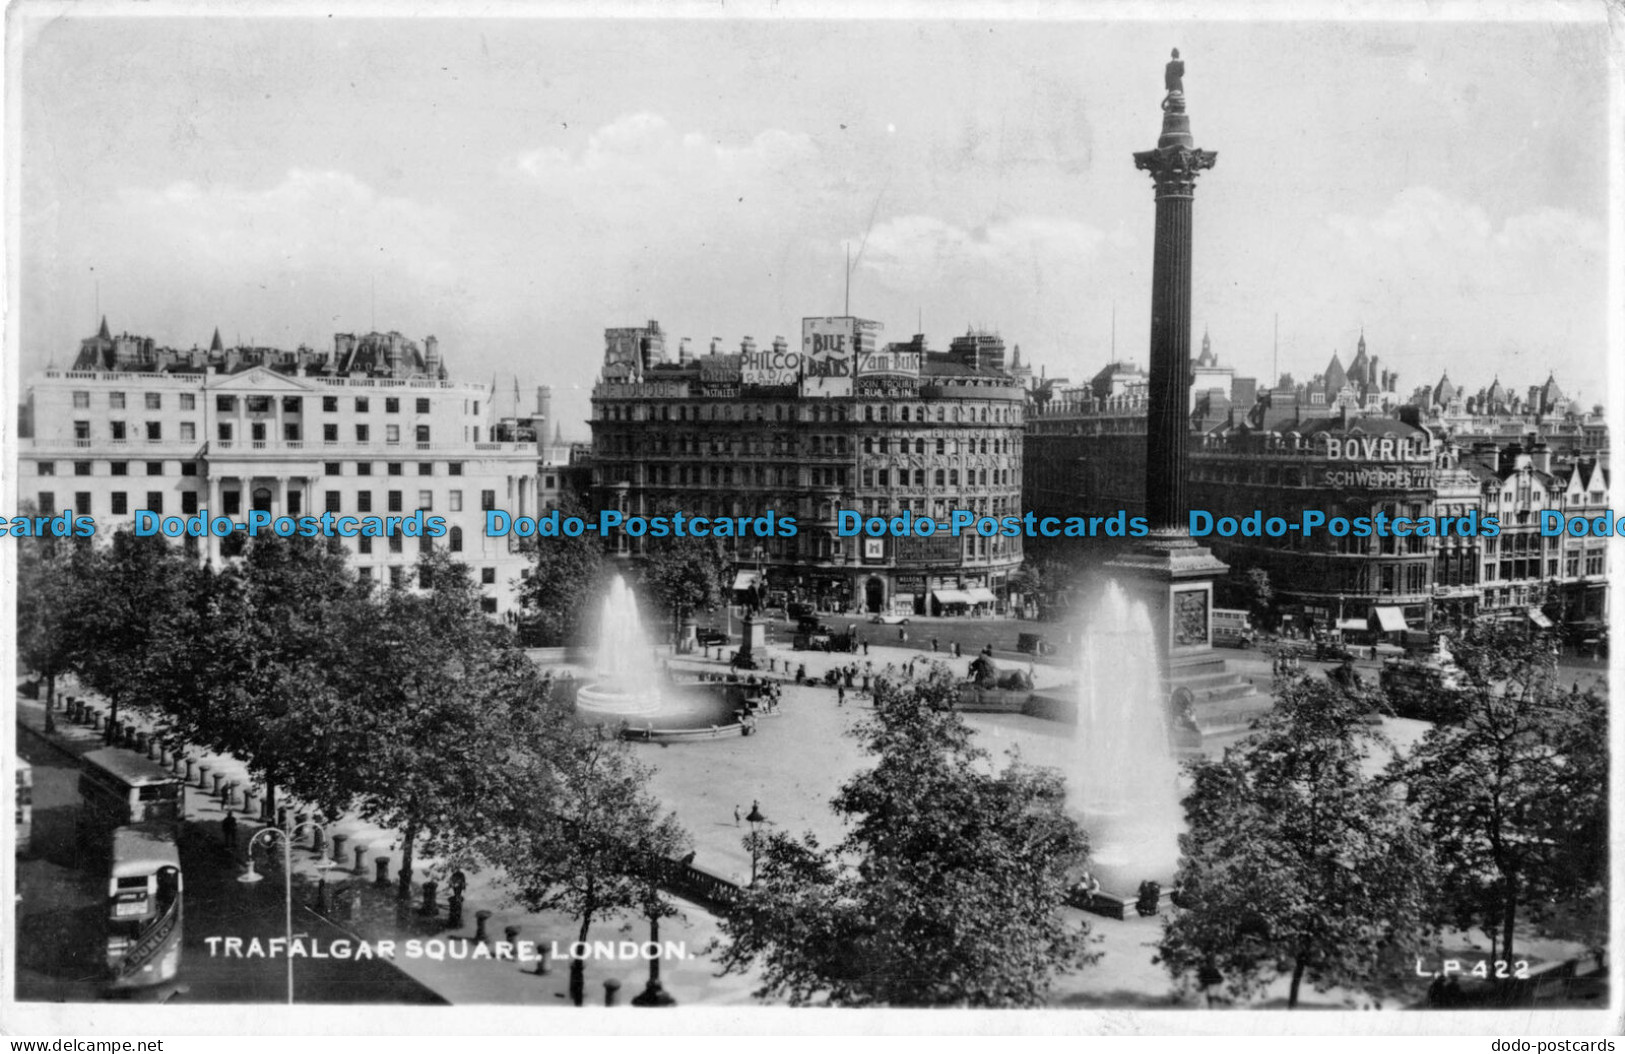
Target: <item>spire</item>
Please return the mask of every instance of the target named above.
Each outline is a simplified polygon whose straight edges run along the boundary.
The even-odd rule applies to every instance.
[[[106,316],[103,314],[98,334],[98,338],[102,340],[110,340],[110,334]]]
[[[223,344],[218,326],[214,330],[209,350],[211,353],[223,351]]]
[[[553,442],[555,446],[561,445],[563,444],[562,433],[562,427],[561,423],[555,423],[555,433]]]

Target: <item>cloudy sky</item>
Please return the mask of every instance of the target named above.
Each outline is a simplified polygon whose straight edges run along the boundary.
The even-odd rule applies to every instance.
[[[13,19],[13,76],[21,97],[21,371],[68,361],[102,309],[112,326],[181,347],[205,343],[216,325],[227,340],[330,348],[332,332],[378,328],[439,337],[457,379],[554,386],[566,433],[581,436],[605,328],[657,319],[673,338],[795,337],[801,316],[841,312],[846,246],[855,253],[851,308],[904,340],[922,324],[936,348],[971,325],[996,329],[1052,375],[1088,376],[1117,348],[1120,357],[1146,361],[1153,210],[1151,186],[1129,155],[1155,145],[1167,49],[1181,47],[1195,139],[1220,157],[1196,192],[1194,321],[1243,375],[1268,376],[1278,312],[1281,369],[1304,379],[1340,350],[1346,364],[1361,330],[1407,391],[1448,371],[1457,384],[1538,384],[1549,372],[1591,402],[1605,396],[1608,34],[1601,22],[1132,22],[1120,20],[934,20],[373,18],[335,17],[116,17],[86,4]]]

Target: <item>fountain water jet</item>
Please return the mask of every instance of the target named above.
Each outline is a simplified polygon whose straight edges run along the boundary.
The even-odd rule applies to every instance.
[[[1099,595],[1082,628],[1075,739],[1078,748],[1074,771],[1068,774],[1070,805],[1080,814],[1091,837],[1091,859],[1095,875],[1109,892],[1132,895],[1142,880],[1153,879],[1168,888],[1178,865],[1177,837],[1183,821],[1179,800],[1178,769],[1171,743],[1155,637],[1147,606],[1112,580]]]
[[[599,680],[577,691],[576,709],[586,717],[617,720],[651,715],[661,708],[660,681],[651,648],[642,628],[635,595],[620,576],[615,576],[603,604],[599,622],[598,645],[594,658],[594,670]]]

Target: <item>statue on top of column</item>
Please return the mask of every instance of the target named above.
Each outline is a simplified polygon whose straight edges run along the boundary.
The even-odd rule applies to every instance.
[[[1180,59],[1178,48],[1173,48],[1171,60],[1165,67],[1165,89],[1170,93],[1178,92],[1182,94],[1183,89],[1182,80],[1184,69],[1184,62]]]

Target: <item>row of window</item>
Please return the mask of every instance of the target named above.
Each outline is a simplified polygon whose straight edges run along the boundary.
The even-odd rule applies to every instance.
[[[390,490],[385,492],[386,512],[399,513],[404,511],[404,491]],[[343,493],[337,490],[325,490],[325,510],[334,513],[343,513]],[[368,490],[355,492],[356,512],[369,513],[374,511],[373,492]],[[448,511],[459,512],[464,510],[463,491],[454,489],[448,493]],[[419,489],[416,508],[432,512],[434,491]],[[480,511],[490,511],[496,508],[496,490],[481,490]],[[297,495],[290,493],[290,499]]]
[[[324,475],[331,477],[343,476],[343,462],[324,462]],[[369,476],[373,474],[373,463],[364,461],[353,462],[356,476]],[[431,476],[435,474],[433,462],[417,462],[417,476]],[[391,476],[399,476],[404,474],[404,462],[387,462],[386,467],[387,474]],[[445,465],[449,476],[462,476],[464,467],[462,462],[449,462]]]
[[[146,476],[165,476],[165,461],[156,461],[136,462],[144,465]],[[109,474],[113,476],[125,476],[130,474],[130,461],[113,461],[109,463]],[[76,461],[72,463],[74,476],[93,476],[93,461]],[[55,476],[57,466],[55,461],[40,461],[35,463],[37,476]],[[180,475],[189,477],[198,475],[198,464],[193,461],[180,461]]]
[[[109,438],[115,442],[127,441],[130,437],[127,421],[109,421]],[[299,422],[283,422],[282,437],[283,441],[296,442],[303,440],[303,429]],[[249,439],[255,442],[265,442],[269,436],[266,422],[249,422]],[[236,437],[235,422],[222,421],[217,423],[217,439],[230,443]],[[160,442],[163,438],[162,422],[148,421],[144,423],[145,438],[151,442]],[[91,440],[91,421],[77,419],[74,423],[74,439],[84,441]],[[179,422],[179,441],[195,442],[197,438],[196,422]],[[384,425],[384,440],[388,445],[402,442],[401,425]],[[431,431],[429,425],[416,425],[412,432],[415,443],[431,442]],[[340,442],[339,424],[323,424],[322,429],[323,441]],[[370,425],[357,423],[354,427],[355,442],[371,442]],[[475,441],[479,438],[476,428]]]
[[[969,469],[964,472],[965,486],[1000,486],[1011,485],[1013,473],[1005,469]],[[865,468],[862,474],[863,488],[892,486],[892,470],[886,468],[872,469]],[[935,487],[960,486],[960,469],[934,469],[932,480]],[[913,469],[912,474],[912,487],[923,487],[927,485],[927,469]],[[910,469],[895,469],[896,486],[910,486]]]
[[[677,404],[675,418],[671,404],[651,405],[647,416],[636,413],[638,405],[608,404],[602,419],[614,421],[655,420],[670,421],[752,421],[751,406],[727,401],[695,405]],[[815,402],[802,408],[803,415],[798,417],[795,407],[778,404],[773,405],[773,421],[847,422],[848,418],[847,405]],[[928,422],[933,420],[926,406],[911,407],[906,405],[894,408],[888,404],[877,406],[871,403],[864,406],[864,420],[868,422]],[[951,418],[955,422],[1020,423],[1019,411],[1013,407],[968,407],[955,404]],[[945,424],[949,419],[946,406],[937,405],[933,421]],[[754,405],[754,421],[766,421],[765,406]]]
[[[243,407],[248,413],[271,413],[274,397],[267,395],[238,396],[221,394],[216,396],[216,411],[224,413],[236,413],[240,399]],[[280,400],[283,414],[299,414],[303,412],[303,396],[282,396]],[[121,410],[128,408],[127,393],[122,391],[108,392],[108,409]],[[148,392],[144,394],[144,406],[149,412],[163,409],[163,393]],[[181,411],[196,411],[196,393],[177,393],[178,406]],[[87,391],[73,391],[72,404],[75,409],[88,409],[91,404],[91,393]],[[402,401],[399,397],[384,397],[384,413],[400,413]],[[323,396],[322,411],[331,413],[339,411],[339,396]],[[419,397],[414,400],[416,413],[423,414],[431,413],[431,398]],[[354,411],[360,413],[370,412],[370,397],[354,397]],[[473,405],[473,415],[478,416],[480,405],[476,401]]]

